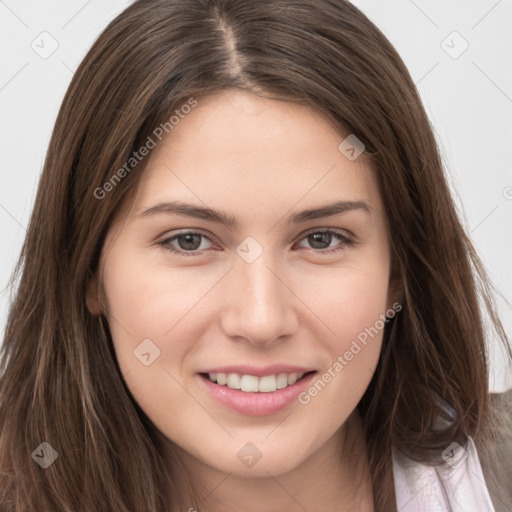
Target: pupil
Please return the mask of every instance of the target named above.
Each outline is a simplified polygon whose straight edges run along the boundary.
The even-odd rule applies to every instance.
[[[200,245],[200,235],[194,234],[184,234],[186,235],[181,235],[179,239],[180,241],[184,239],[187,241],[183,244],[179,243],[181,249],[196,250]],[[195,238],[196,243],[194,244],[192,240]],[[192,244],[192,248],[190,245],[188,244]]]
[[[331,235],[329,233],[325,232],[317,232],[319,233],[314,233],[310,235],[309,236],[312,247],[317,248],[326,248],[324,247],[319,247],[315,245],[318,241],[319,242],[321,243],[319,244],[326,243],[328,247],[330,243],[330,239]]]

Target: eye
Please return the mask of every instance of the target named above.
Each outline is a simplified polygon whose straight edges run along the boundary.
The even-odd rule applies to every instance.
[[[317,229],[306,234],[301,240],[306,240],[312,245],[312,249],[319,249],[315,252],[322,254],[330,254],[344,249],[353,246],[354,241],[342,232],[334,229],[329,229],[319,230]],[[212,243],[211,239],[207,236],[199,232],[186,231],[177,234],[158,242],[158,245],[173,253],[188,256],[200,255],[202,250],[209,249],[200,242],[202,238]],[[336,239],[341,242],[334,246],[329,245]],[[177,242],[178,247],[172,245]]]
[[[315,252],[322,254],[330,254],[345,249],[354,245],[354,240],[350,238],[345,234],[339,230],[329,229],[320,230],[316,229],[307,233],[302,240],[306,240],[311,244],[313,249],[322,249]],[[329,246],[333,240],[338,239],[341,243],[334,246]],[[321,250],[329,247],[332,247],[327,250]]]
[[[200,254],[202,250],[206,249],[201,242],[202,238],[211,242],[211,239],[202,233],[189,231],[187,232],[182,232],[158,242],[158,245],[171,252],[189,256]],[[179,247],[177,248],[171,244],[176,241]]]

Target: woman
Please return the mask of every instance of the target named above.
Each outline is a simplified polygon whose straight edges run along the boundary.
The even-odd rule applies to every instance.
[[[0,392],[0,503],[4,511],[49,510],[139,511],[188,510],[352,510],[384,512],[402,510],[508,510],[510,506],[510,395],[489,396],[486,345],[479,297],[510,356],[505,333],[493,310],[492,291],[476,254],[457,217],[427,117],[407,69],[383,34],[352,4],[328,1],[172,1],[138,0],[116,18],[97,40],[72,79],[56,122],[18,270],[19,281],[2,348]]]

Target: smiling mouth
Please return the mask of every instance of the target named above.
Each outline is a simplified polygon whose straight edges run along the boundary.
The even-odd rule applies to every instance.
[[[260,377],[250,375],[235,373],[199,373],[201,377],[211,382],[220,386],[249,393],[266,393],[275,392],[279,390],[287,388],[302,380],[307,376],[317,372],[313,370],[305,373],[282,373]]]

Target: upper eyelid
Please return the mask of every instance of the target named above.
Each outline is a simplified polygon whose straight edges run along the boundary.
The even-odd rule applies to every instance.
[[[170,239],[176,238],[179,236],[190,234],[197,234],[202,236],[210,241],[214,243],[213,237],[197,228],[192,229],[188,229],[184,228],[185,229],[180,230],[176,233],[169,234],[165,234],[159,237],[160,241],[166,241]]]

